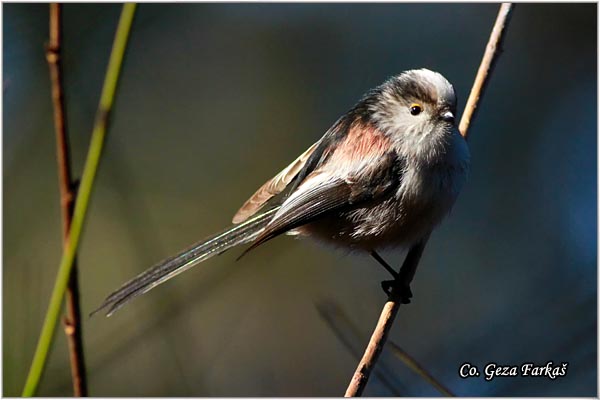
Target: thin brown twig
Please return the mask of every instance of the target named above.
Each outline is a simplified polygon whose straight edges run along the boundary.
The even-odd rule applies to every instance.
[[[404,299],[397,292],[397,288],[393,287],[388,300],[385,304],[381,313],[376,327],[373,333],[362,358],[357,368],[345,393],[345,397],[352,397],[361,396],[367,384],[371,372],[377,361],[385,343],[390,330],[399,308]],[[427,238],[410,249],[400,270],[398,279],[408,287],[413,277],[424,249]]]
[[[70,157],[65,110],[61,58],[61,5],[56,3],[50,3],[49,40],[46,50],[46,56],[50,72],[56,141],[56,145],[62,218],[63,248],[67,245],[75,199],[75,189],[71,174]],[[82,337],[77,267],[75,264],[70,275],[67,291],[67,315],[65,319],[65,332],[68,341],[74,396],[79,397],[87,396],[87,384]]]
[[[486,87],[491,73],[498,57],[501,53],[504,34],[508,25],[513,7],[513,3],[502,3],[487,45],[459,126],[460,133],[467,139],[469,128],[477,110],[477,106]],[[370,374],[381,352],[401,303],[401,299],[392,293],[389,300],[385,303],[376,327],[373,333],[362,358],[358,365],[344,396],[346,397],[360,396],[365,388]],[[400,270],[401,281],[407,285],[411,282],[428,239],[426,239],[410,250]]]
[[[470,125],[476,114],[477,108],[483,95],[489,81],[489,76],[492,72],[496,62],[503,50],[502,47],[505,35],[504,34],[510,20],[511,14],[514,7],[512,3],[502,3],[496,21],[493,28],[475,79],[460,122],[459,130],[465,139],[468,138],[468,133]]]

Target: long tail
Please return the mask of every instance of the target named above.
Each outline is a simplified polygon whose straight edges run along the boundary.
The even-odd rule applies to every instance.
[[[231,227],[222,232],[212,236],[155,265],[123,285],[117,290],[110,294],[104,301],[101,306],[89,315],[92,315],[106,308],[106,315],[110,316],[124,305],[134,298],[147,292],[158,285],[185,271],[195,265],[212,257],[223,253],[233,247],[253,241],[268,223],[279,208],[275,207],[240,224]]]

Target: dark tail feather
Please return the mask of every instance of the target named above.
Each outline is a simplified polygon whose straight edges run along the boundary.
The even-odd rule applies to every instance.
[[[193,266],[214,256],[221,254],[235,246],[250,242],[256,238],[271,219],[279,207],[275,207],[240,224],[235,225],[220,233],[212,236],[201,242],[197,243],[178,254],[161,262],[132,279],[107,297],[100,307],[91,313],[90,316],[102,310],[107,309],[106,315],[110,316],[129,301],[138,296],[147,292],[158,285],[185,271]]]

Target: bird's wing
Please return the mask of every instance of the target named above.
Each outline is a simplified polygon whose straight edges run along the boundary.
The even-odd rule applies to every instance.
[[[374,168],[367,168],[363,171],[343,177],[337,176],[328,171],[318,170],[311,173],[302,183],[285,201],[269,223],[242,256],[263,243],[283,233],[335,212],[354,208],[371,201],[383,198],[391,193],[400,183],[402,164],[395,153],[389,152],[381,156]]]
[[[297,187],[307,175],[323,162],[330,152],[329,151],[334,143],[346,134],[349,124],[349,119],[345,116],[337,121],[324,135],[322,138],[311,146],[288,166],[260,187],[242,206],[235,214],[232,221],[234,223],[238,223],[242,222],[262,208],[269,200],[281,192],[297,178],[294,183],[293,188]]]
[[[233,217],[232,223],[240,223],[242,222],[262,208],[266,202],[276,195],[282,192],[304,166],[306,162],[317,147],[319,143],[318,141],[311,146],[295,160],[289,165],[275,176],[262,185],[242,206]]]

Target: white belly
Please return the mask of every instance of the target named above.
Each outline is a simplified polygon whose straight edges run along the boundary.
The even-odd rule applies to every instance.
[[[337,246],[369,250],[387,247],[408,247],[427,235],[449,212],[466,179],[469,162],[469,154],[467,146],[461,136],[450,143],[444,158],[439,164],[427,166],[409,165],[404,172],[399,188],[385,200],[378,199],[371,204],[366,204],[359,208],[338,213],[298,228],[295,233],[303,234],[323,240]]]

